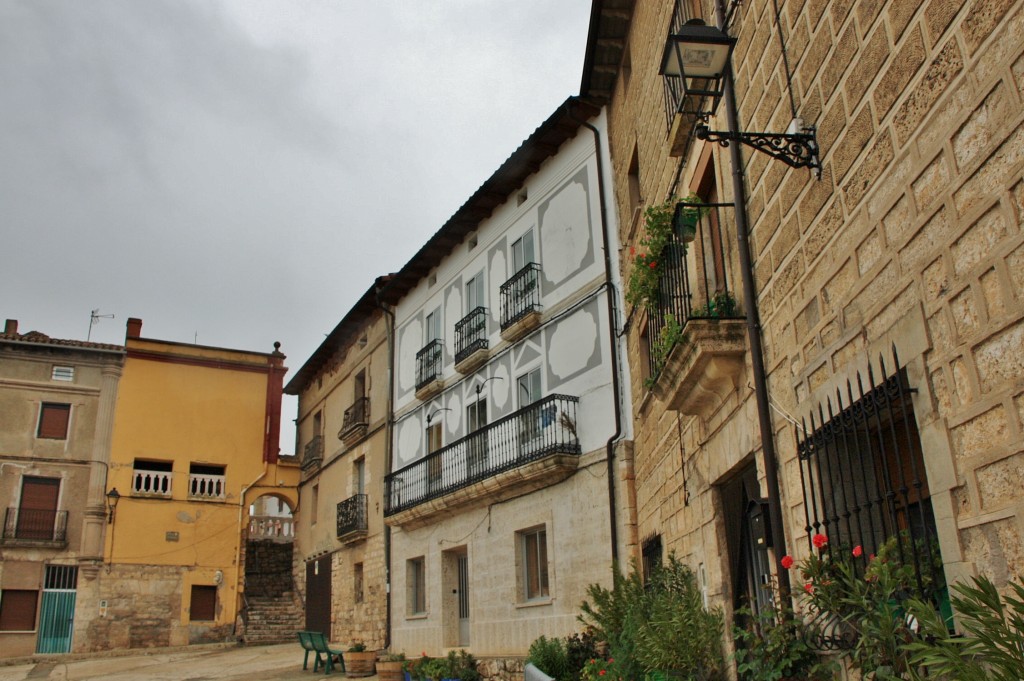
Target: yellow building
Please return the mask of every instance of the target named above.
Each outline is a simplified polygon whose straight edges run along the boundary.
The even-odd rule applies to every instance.
[[[106,536],[105,555],[107,566],[98,583],[101,617],[92,621],[84,637],[93,649],[176,645],[227,640],[241,635],[239,618],[245,581],[244,560],[250,505],[263,495],[276,496],[294,508],[298,468],[277,460],[284,356],[276,349],[270,353],[250,352],[141,338],[141,319],[128,320],[125,366],[115,412],[107,495],[119,497]]]

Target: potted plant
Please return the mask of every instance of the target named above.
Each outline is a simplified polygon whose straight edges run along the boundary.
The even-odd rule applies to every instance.
[[[376,672],[382,681],[402,681],[407,660],[404,653],[397,653],[385,652],[383,655],[379,656],[376,662]]]
[[[678,237],[685,243],[691,242],[695,239],[697,227],[701,218],[709,212],[709,208],[702,205],[691,205],[701,203],[701,199],[696,194],[690,194],[675,203],[673,215],[673,228]]]
[[[360,677],[373,676],[375,669],[375,665],[376,653],[368,650],[363,642],[355,640],[343,654],[345,663],[346,673],[348,677]]]

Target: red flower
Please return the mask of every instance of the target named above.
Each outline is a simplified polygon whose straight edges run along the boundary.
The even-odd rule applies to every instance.
[[[812,538],[812,543],[816,548],[820,549],[828,544],[828,539],[825,535],[818,533],[820,534],[815,534]]]
[[[603,676],[606,674],[606,670],[602,669],[598,671],[599,676]]]
[[[630,249],[630,255],[633,256],[635,255],[636,251],[635,247],[631,246]]]
[[[655,268],[657,264],[655,261],[651,261],[649,265],[650,268]]]
[[[780,562],[782,567],[787,570],[791,568],[794,564],[794,560],[791,556],[787,555],[782,558]]]
[[[870,554],[868,559],[869,561],[870,562],[874,560],[876,556],[874,555],[876,554]]]
[[[609,658],[608,661],[609,663],[613,663],[614,661],[614,659],[613,658]]]
[[[863,552],[862,546],[858,545],[853,548],[852,553],[853,556],[858,558],[862,556]]]
[[[813,594],[814,592],[814,588],[812,584],[808,583],[804,585],[804,590],[809,594]]]

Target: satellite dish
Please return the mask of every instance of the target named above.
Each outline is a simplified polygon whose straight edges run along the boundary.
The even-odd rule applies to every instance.
[[[531,663],[527,663],[524,668],[524,681],[554,681],[554,678],[548,675]]]

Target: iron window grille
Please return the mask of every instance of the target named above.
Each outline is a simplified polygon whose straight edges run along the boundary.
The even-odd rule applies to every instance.
[[[564,395],[550,395],[470,434],[385,477],[385,516],[391,515],[458,490],[507,470],[513,469],[555,453],[580,455],[581,449],[576,429],[578,397]]]
[[[888,374],[884,359],[880,357],[880,377],[869,366],[866,387],[860,373],[825,401],[796,434],[809,547],[814,535],[823,534],[829,539],[825,551],[834,556],[849,557],[851,548],[860,545],[863,554],[853,564],[862,573],[869,558],[888,541],[894,541],[898,561],[913,568],[913,596],[935,602],[940,611],[948,612],[948,599],[920,440],[910,398],[916,389],[910,388],[905,367]],[[812,642],[822,649],[840,649],[855,646],[856,639],[822,613],[818,618],[817,634]],[[893,347],[894,366],[899,367],[898,357]]]
[[[443,344],[439,338],[431,341],[416,354],[416,389],[418,390],[441,377],[441,372],[443,356]]]
[[[337,504],[337,537],[341,538],[357,532],[365,532],[367,528],[367,494],[356,494],[351,497]]]
[[[455,325],[455,362],[459,363],[477,351],[488,348],[487,327],[487,309],[481,306],[475,308]]]
[[[517,272],[499,288],[499,292],[501,304],[501,329],[505,330],[532,312],[540,310],[540,293],[539,289],[541,266],[536,263],[530,262]]]

